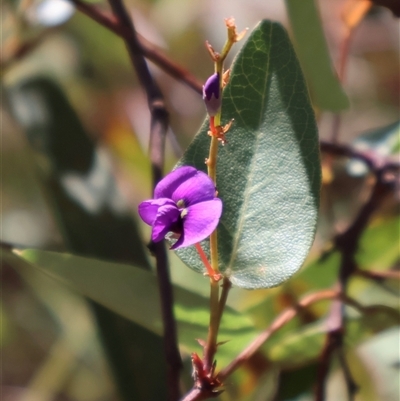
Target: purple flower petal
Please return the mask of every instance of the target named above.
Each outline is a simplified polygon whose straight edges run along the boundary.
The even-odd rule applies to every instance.
[[[194,167],[188,166],[182,166],[173,171],[164,177],[157,185],[154,192],[154,196],[157,200],[157,198],[172,198],[173,193],[182,183],[190,178],[195,175],[196,175],[197,171]]]
[[[215,73],[210,77],[208,79],[203,87],[203,98],[207,111],[210,116],[215,116],[219,112],[221,107],[220,84],[219,74]]]
[[[215,198],[212,200],[195,204],[187,208],[187,213],[183,220],[183,232],[179,240],[170,249],[176,249],[192,245],[205,239],[214,231],[218,224],[222,211],[222,202],[219,198]]]
[[[152,239],[154,242],[158,242],[164,239],[165,235],[175,227],[179,221],[180,217],[180,212],[176,205],[167,205],[161,206],[158,210],[158,212],[153,224]]]
[[[157,215],[158,209],[162,206],[166,205],[170,205],[176,207],[175,203],[171,199],[163,198],[155,199],[143,201],[138,207],[138,211],[140,216],[145,223],[149,225],[153,225]]]
[[[197,203],[214,199],[216,190],[214,183],[208,175],[201,171],[196,171],[196,174],[179,185],[172,195],[172,200],[176,203],[183,200],[184,205],[180,207],[187,207]]]
[[[213,96],[217,99],[219,99],[220,91],[220,83],[219,74],[215,73],[209,77],[203,87],[203,99],[209,101],[212,97]]]

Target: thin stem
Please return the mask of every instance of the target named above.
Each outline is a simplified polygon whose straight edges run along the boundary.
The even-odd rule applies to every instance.
[[[219,301],[219,292],[218,275],[219,271],[218,260],[218,248],[217,229],[210,235],[210,249],[211,265],[216,275],[210,277],[210,322],[208,335],[206,344],[204,348],[204,359],[203,357],[204,367],[206,372],[212,372],[214,358],[217,348],[217,339],[220,322],[230,286],[224,279],[223,295]],[[216,186],[216,171],[219,140],[218,139],[217,132],[221,125],[221,106],[216,115],[210,118],[211,140],[208,161],[207,159],[208,174]],[[220,96],[222,96],[223,63],[230,49],[237,39],[236,30],[233,19],[227,19],[226,24],[228,31],[228,38],[224,46],[221,54],[215,53],[212,48],[208,46],[215,62],[214,66],[216,71],[219,75]]]
[[[359,387],[353,378],[347,361],[345,355],[345,351],[344,353],[343,347],[340,347],[338,351],[338,359],[342,369],[347,389],[348,389],[348,401],[355,401],[355,398],[357,393],[359,389]]]
[[[400,271],[396,270],[380,271],[374,271],[357,269],[354,274],[376,281],[382,281],[388,279],[395,279],[400,280]]]
[[[161,310],[163,322],[164,351],[167,364],[168,401],[176,401],[180,396],[180,372],[183,368],[179,351],[177,331],[173,307],[174,303],[173,292],[165,246],[164,242],[155,243],[156,261],[157,279],[161,302]]]
[[[209,177],[216,183],[216,166],[217,162],[218,146],[219,143],[217,137],[212,136],[210,145],[209,156],[207,161],[208,173]],[[215,118],[214,121],[215,123]]]
[[[211,371],[215,354],[217,350],[217,340],[219,327],[221,316],[219,300],[219,285],[214,276],[210,276],[210,319],[208,335],[206,344],[204,348],[204,367],[207,372]],[[207,159],[208,174],[215,184],[216,186],[216,169],[218,150],[218,138],[212,134],[211,139],[208,161]],[[219,271],[218,260],[218,246],[217,229],[210,236],[210,247],[211,265],[216,275]],[[221,118],[221,108],[214,117],[210,117],[210,125],[211,133],[214,133],[215,127],[220,126]],[[223,59],[215,62],[215,69],[220,75],[220,88],[222,88]]]
[[[215,280],[210,280],[211,287],[210,300],[210,321],[209,332],[206,345],[204,351],[204,363],[206,371],[207,371],[211,368],[218,345],[217,342],[217,337],[221,320],[228,296],[230,288],[232,287],[230,280],[226,277],[224,277],[223,281],[221,297],[219,299],[219,283]]]
[[[219,285],[218,281],[213,278],[215,277],[210,277],[210,321],[208,335],[206,344],[204,348],[204,356],[203,360],[204,364],[204,368],[207,372],[211,371],[212,366],[214,358],[217,348],[217,340],[219,325]]]
[[[322,352],[320,356],[315,391],[315,401],[323,401],[326,399],[325,388],[325,380],[329,372],[331,360],[336,350],[342,347],[343,339],[343,327],[342,304],[341,300],[334,300],[332,303],[329,315],[326,321],[326,325],[329,329],[325,340],[325,344]]]
[[[218,259],[218,245],[217,230],[216,230],[211,234],[210,239],[210,246],[211,264],[214,271],[214,274],[217,275],[219,274]]]
[[[219,302],[219,326],[220,324],[224,309],[226,304],[230,289],[232,288],[232,284],[229,279],[230,278],[224,277],[222,287],[222,291],[221,296]]]

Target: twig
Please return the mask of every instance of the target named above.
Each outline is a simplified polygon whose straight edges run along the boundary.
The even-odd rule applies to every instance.
[[[400,271],[391,270],[387,271],[373,271],[357,269],[354,274],[367,279],[374,281],[374,283],[378,285],[386,291],[398,297],[398,289],[390,287],[386,281],[389,279],[400,280]]]
[[[151,61],[161,69],[172,77],[184,83],[200,95],[202,94],[202,83],[192,74],[189,71],[173,61],[169,58],[155,45],[138,33],[136,34],[144,56]],[[129,31],[119,24],[117,20],[112,16],[102,11],[97,7],[92,4],[79,0],[69,0],[75,5],[78,10],[110,31],[123,38],[129,38]],[[59,27],[44,29],[37,37],[20,45],[7,60],[1,60],[0,65],[3,73],[16,62],[28,54],[38,46],[48,34],[60,29]]]
[[[347,389],[348,389],[349,401],[355,401],[355,398],[359,388],[358,384],[355,382],[353,378],[347,361],[345,355],[345,354],[344,350],[342,345],[338,350],[338,358],[341,368],[343,372],[346,385]]]
[[[389,157],[383,157],[374,152],[361,151],[353,148],[349,146],[343,144],[333,143],[328,141],[320,140],[320,147],[322,152],[328,153],[333,155],[342,156],[353,158],[363,161],[373,172],[382,170],[387,171],[400,171],[400,164],[398,159],[393,159]]]
[[[222,289],[221,296],[219,302],[219,323],[221,323],[221,321],[223,313],[227,300],[229,292],[232,287],[232,284],[228,277],[224,277],[222,285]]]
[[[340,296],[340,292],[335,289],[333,290],[325,290],[310,294],[306,296],[295,306],[285,310],[277,317],[269,327],[265,330],[252,342],[225,368],[218,373],[217,378],[223,382],[226,378],[244,363],[268,340],[270,336],[296,316],[301,309],[305,308],[314,303],[323,300],[331,299]]]
[[[136,32],[137,43],[143,55],[171,76],[186,84],[196,92],[202,95],[202,85],[190,72],[171,60],[164,54],[157,47],[142,36]],[[97,7],[91,4],[78,0],[70,0],[77,8],[80,11],[104,27],[125,39],[129,40],[131,34],[125,25],[119,23],[116,19],[102,11]]]
[[[344,354],[343,343],[344,332],[343,315],[342,310],[343,306],[341,300],[334,300],[331,306],[331,311],[328,317],[327,324],[329,326],[329,330],[322,353],[321,353],[319,366],[317,376],[315,394],[315,401],[326,401],[325,386],[325,382],[328,375],[332,359],[336,352],[343,372],[349,397],[348,401],[354,401],[354,397],[358,390],[358,386],[353,379]]]
[[[328,375],[331,361],[335,350],[341,347],[343,338],[342,333],[342,316],[341,311],[342,305],[339,299],[332,302],[331,310],[326,323],[329,329],[329,333],[326,338],[324,347],[320,357],[319,367],[317,375],[315,394],[315,401],[325,401],[325,380]]]
[[[132,22],[121,0],[108,0],[120,27],[123,27],[125,43],[132,63],[140,81],[147,95],[148,103],[151,114],[150,141],[150,157],[152,165],[153,189],[163,176],[165,138],[168,126],[168,114],[165,108],[163,96],[158,86],[150,73]],[[168,397],[170,401],[176,401],[180,396],[180,372],[182,365],[178,344],[176,324],[173,311],[173,293],[164,241],[154,245],[158,282],[160,293],[162,314],[164,329],[164,345],[167,367]]]
[[[387,279],[395,279],[400,280],[400,271],[396,270],[381,271],[374,271],[357,269],[355,272],[356,275],[380,282]]]

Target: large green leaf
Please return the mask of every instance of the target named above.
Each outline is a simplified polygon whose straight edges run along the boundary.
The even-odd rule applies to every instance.
[[[396,262],[400,259],[399,238],[399,234],[400,216],[395,216],[388,218],[379,220],[372,224],[364,231],[360,241],[359,249],[355,256],[359,267],[363,269],[372,268],[375,270],[386,270],[394,266]]]
[[[322,26],[316,2],[315,0],[286,0],[286,5],[298,56],[309,86],[313,101],[318,108],[335,112],[349,108],[349,101],[345,93],[342,88],[331,61]]]
[[[217,169],[217,188],[224,205],[224,209],[218,231],[220,269],[229,276],[234,285],[249,289],[273,287],[285,281],[300,268],[308,252],[314,237],[317,215],[320,181],[320,172],[317,130],[305,83],[296,56],[286,32],[281,25],[264,20],[256,27],[240,52],[233,66],[230,81],[224,91],[223,102],[223,121],[235,119],[232,127],[227,134],[227,144],[219,150]],[[179,163],[190,165],[205,170],[204,160],[207,156],[210,140],[206,121]],[[203,266],[194,249],[190,247],[176,252],[191,269],[203,272]]]
[[[65,254],[36,250],[25,250],[17,254],[30,264],[17,262],[15,255],[5,254],[10,264],[21,271],[34,268],[64,283],[80,293],[128,319],[157,334],[162,335],[162,322],[157,281],[155,275],[148,271],[129,265],[108,262]],[[175,312],[178,324],[180,344],[188,351],[201,351],[196,339],[207,337],[209,314],[209,300],[179,287],[174,286],[175,305]],[[229,346],[221,347],[218,351],[218,361],[229,362],[229,358],[233,357],[257,334],[250,319],[228,307],[224,313],[221,325],[220,334],[221,341],[229,340]]]

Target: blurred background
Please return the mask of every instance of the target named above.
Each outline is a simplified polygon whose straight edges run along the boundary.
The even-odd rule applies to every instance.
[[[5,0],[1,6],[2,37],[1,242],[20,248],[38,248],[122,261],[140,258],[147,267],[148,256],[140,254],[141,243],[147,240],[150,231],[137,223],[137,204],[151,195],[150,164],[148,158],[150,119],[146,98],[131,65],[122,39],[90,19],[65,0]],[[2,265],[1,303],[2,401],[67,401],[124,400],[115,384],[98,332],[92,309],[81,296],[38,272],[18,273],[6,263]],[[400,96],[399,21],[388,8],[372,6],[352,32],[343,80],[350,107],[340,114],[339,142],[379,151],[384,155],[399,152],[399,102]],[[137,31],[175,62],[189,71],[201,84],[214,70],[204,44],[206,39],[219,50],[226,38],[224,18],[234,16],[238,29],[252,28],[263,18],[279,21],[292,32],[284,0],[219,0],[126,0],[126,4],[132,16]],[[320,226],[310,260],[325,250],[334,234],[342,231],[349,225],[370,191],[368,170],[360,162],[324,159],[324,185],[322,195]],[[149,66],[164,95],[170,116],[170,131],[167,139],[165,172],[171,169],[206,117],[201,96],[186,84],[175,79],[149,61]],[[399,398],[398,379],[399,358],[398,327],[393,322],[379,332],[372,343],[359,343],[358,354],[376,383],[373,399],[363,392],[359,399],[393,401]],[[398,264],[398,195],[386,201],[376,220],[376,230],[366,244],[371,254],[379,254],[374,263],[380,266]],[[345,17],[354,0],[317,0],[332,65],[338,68],[349,26]],[[99,228],[72,210],[60,219],[60,209],[71,200],[79,203],[88,216],[100,215],[108,244],[133,227],[143,240],[132,234],[131,250],[124,247],[112,254],[103,253],[84,239],[100,235]],[[207,283],[171,255],[173,282],[202,295],[207,294]],[[260,390],[260,398],[251,398],[258,372],[237,377],[222,399],[268,400],[268,390]],[[276,292],[234,290],[229,305],[239,310],[256,306]],[[331,139],[337,113],[316,108],[321,139]],[[331,376],[332,400],[345,400],[338,373]],[[387,305],[398,304],[395,284],[390,295],[382,295],[380,302],[388,297]],[[280,374],[281,383],[292,380],[290,374],[274,371],[266,382]],[[107,2],[91,1],[92,5],[108,12]],[[238,42],[231,53],[229,63],[240,47]],[[291,398],[307,400],[307,391],[299,392],[304,398]],[[366,299],[374,289],[364,289]],[[143,378],[151,383],[155,378]]]

